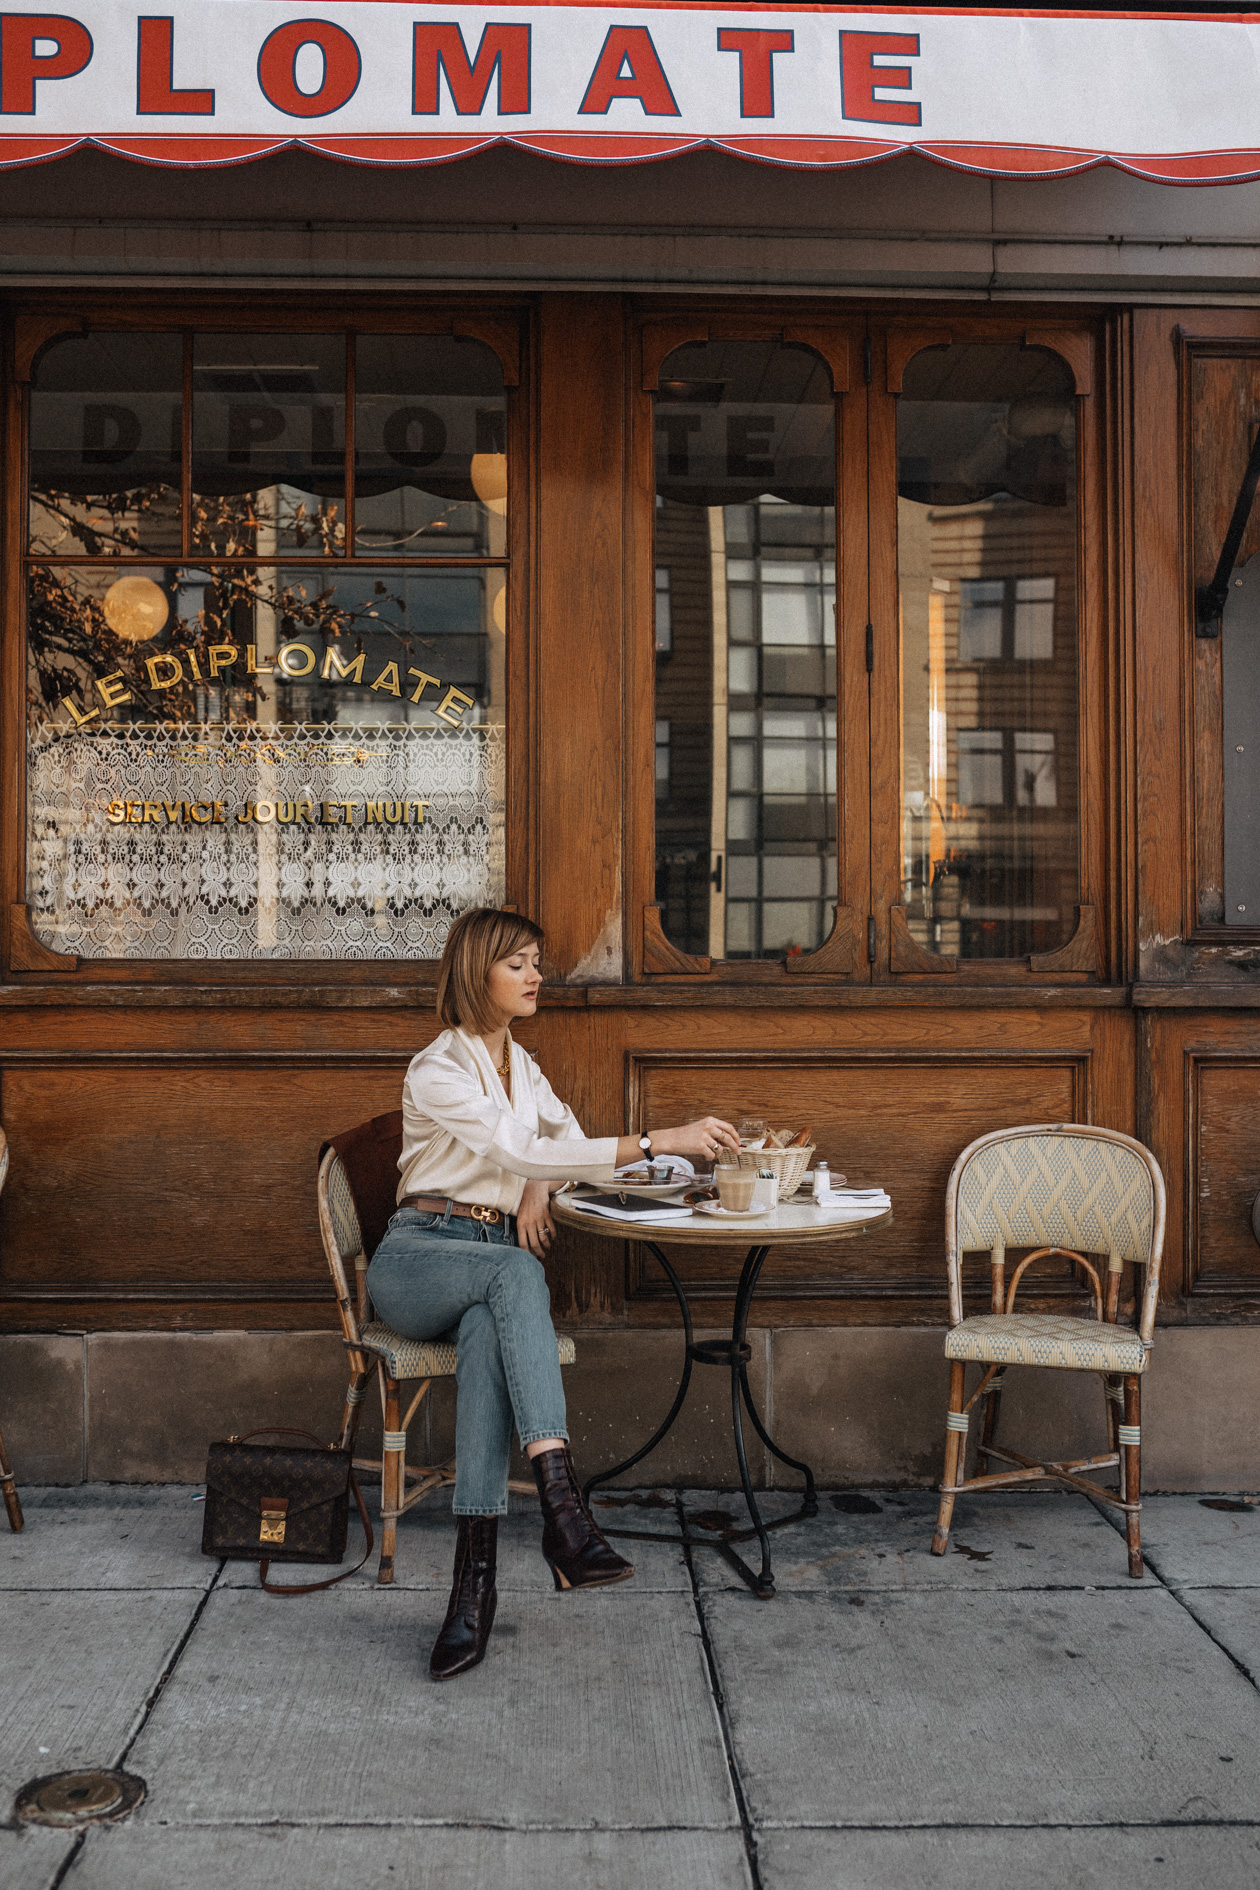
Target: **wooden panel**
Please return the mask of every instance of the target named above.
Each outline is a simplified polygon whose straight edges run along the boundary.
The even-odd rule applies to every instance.
[[[1190,1208],[1188,1287],[1192,1294],[1244,1293],[1260,1296],[1260,1248],[1252,1229],[1252,1206],[1260,1187],[1260,1056],[1241,1062],[1190,1055],[1187,1067],[1189,1099],[1187,1166]]]
[[[1197,1007],[1182,1011],[1165,1007],[1141,1013],[1138,1042],[1136,1134],[1151,1148],[1164,1173],[1168,1192],[1167,1234],[1161,1291],[1165,1317],[1193,1323],[1256,1318],[1260,1313],[1260,1250],[1250,1233],[1250,1204],[1260,1186],[1260,1016],[1254,1008],[1215,1012]]]
[[[624,793],[620,703],[623,647],[625,362],[622,304],[613,296],[548,296],[541,303],[538,457],[537,595],[539,724],[532,805],[541,919],[548,931],[548,957],[563,976],[582,982],[617,982],[623,974],[622,841]]]
[[[960,1150],[981,1133],[1022,1122],[1090,1119],[1089,1056],[941,1052],[937,1054],[822,1053],[787,1056],[741,1054],[699,1056],[682,1049],[675,1053],[630,1056],[628,1066],[631,1120],[649,1129],[712,1111],[732,1121],[754,1113],[777,1125],[810,1126],[821,1157],[856,1186],[885,1185],[894,1199],[895,1225],[841,1247],[788,1250],[768,1263],[765,1292],[775,1298],[920,1297],[944,1300],[943,1205],[947,1175]],[[702,1297],[729,1297],[744,1250],[734,1247],[685,1253],[683,1272]],[[660,1299],[659,1271],[644,1250],[636,1248],[630,1278],[630,1299]],[[1075,1292],[1065,1275],[1061,1290]]]
[[[0,1295],[14,1288],[117,1291],[169,1282],[172,1297],[193,1298],[206,1287],[265,1297],[269,1286],[307,1287],[318,1301],[325,1297],[327,1276],[313,1208],[317,1148],[329,1136],[396,1105],[407,1058],[388,1055],[338,1064],[271,1056],[206,1063],[158,1058],[7,1065],[0,1077],[0,1097],[13,1160],[1,1205],[3,1234]]]

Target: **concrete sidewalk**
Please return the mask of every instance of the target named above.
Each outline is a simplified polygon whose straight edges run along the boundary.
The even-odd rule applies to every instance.
[[[635,1583],[586,1595],[556,1595],[538,1552],[537,1505],[522,1499],[501,1532],[500,1612],[486,1663],[456,1683],[431,1685],[425,1667],[449,1585],[452,1523],[436,1506],[412,1513],[400,1531],[397,1586],[378,1590],[368,1572],[330,1592],[292,1601],[260,1595],[253,1568],[200,1557],[201,1507],[188,1487],[85,1486],[24,1492],[26,1534],[0,1537],[0,1790],[6,1818],[18,1787],[35,1776],[80,1765],[122,1766],[147,1780],[147,1799],[125,1824],[74,1833],[0,1828],[2,1890],[383,1890],[551,1890],[908,1890],[930,1877],[935,1890],[968,1890],[990,1876],[1040,1890],[1145,1878],[1167,1890],[1255,1890],[1260,1867],[1260,1507],[1184,1496],[1149,1499],[1143,1516],[1150,1571],[1140,1585],[1127,1579],[1122,1537],[1084,1498],[1024,1495],[960,1503],[949,1556],[928,1556],[934,1500],[922,1493],[823,1496],[821,1516],[776,1535],[777,1598],[757,1603],[716,1554],[634,1542]],[[615,1494],[601,1517],[644,1529],[673,1527],[682,1509],[714,1537],[741,1506],[728,1492]]]

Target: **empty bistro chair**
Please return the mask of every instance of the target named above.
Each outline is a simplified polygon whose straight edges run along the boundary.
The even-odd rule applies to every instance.
[[[2,1435],[0,1435],[0,1481],[11,1530],[16,1534],[24,1530],[24,1519],[13,1473],[9,1464]],[[9,1157],[7,1139],[4,1129],[0,1128],[0,1191],[3,1190],[9,1167]]]
[[[375,1373],[381,1400],[383,1435],[381,1460],[353,1457],[356,1469],[380,1469],[382,1540],[377,1579],[382,1585],[393,1582],[397,1519],[433,1490],[455,1484],[455,1459],[437,1466],[407,1463],[408,1430],[423,1407],[433,1379],[456,1376],[457,1352],[453,1342],[410,1340],[375,1318],[365,1283],[368,1266],[394,1211],[402,1137],[401,1111],[394,1111],[338,1137],[321,1151],[317,1184],[318,1215],[323,1247],[331,1270],[350,1373],[339,1445],[353,1454],[368,1379]],[[574,1364],[577,1355],[571,1338],[558,1338],[560,1365]],[[512,1491],[535,1495],[533,1479],[508,1483]],[[401,1404],[401,1384],[417,1384],[404,1413]]]
[[[965,1148],[952,1169],[946,1196],[946,1229],[951,1327],[944,1348],[951,1365],[944,1472],[933,1554],[945,1553],[957,1494],[1007,1488],[1050,1478],[1110,1504],[1124,1512],[1130,1576],[1143,1575],[1140,1532],[1141,1386],[1153,1338],[1166,1210],[1164,1180],[1151,1152],[1129,1136],[1079,1123],[1014,1128],[983,1136]],[[1004,1372],[1015,1365],[1100,1373],[1104,1381],[1109,1448],[1105,1453],[1060,1461],[1034,1460],[996,1441]],[[1094,1318],[1014,1311],[1021,1278],[1034,1261],[1058,1253],[1079,1265],[1093,1289]],[[990,1252],[991,1312],[964,1318],[961,1269],[963,1251]],[[966,1448],[972,1412],[982,1407],[978,1452],[985,1474],[965,1477]],[[1125,1267],[1132,1266],[1136,1329],[1117,1322]],[[1119,1495],[1084,1474],[1119,1466]],[[1030,1249],[1024,1256],[1006,1283],[1007,1249]],[[973,1361],[982,1368],[978,1384],[966,1398],[966,1367]]]

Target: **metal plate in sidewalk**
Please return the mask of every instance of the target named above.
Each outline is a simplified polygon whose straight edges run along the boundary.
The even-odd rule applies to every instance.
[[[137,1776],[113,1769],[93,1769],[57,1773],[32,1780],[19,1792],[15,1805],[16,1821],[62,1828],[73,1828],[90,1822],[111,1821],[125,1816],[141,1802],[145,1795],[145,1782]]]

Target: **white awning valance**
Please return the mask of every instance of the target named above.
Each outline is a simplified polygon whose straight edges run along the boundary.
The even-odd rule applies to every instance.
[[[169,0],[159,16],[120,0],[64,0],[65,12],[0,13],[0,166],[40,162],[88,143],[148,163],[193,167],[239,163],[294,144],[349,161],[396,166],[441,162],[503,143],[569,161],[622,165],[712,146],[758,161],[808,168],[848,168],[912,150],[945,165],[1001,176],[1063,176],[1104,162],[1170,184],[1210,184],[1260,177],[1260,14],[1196,16],[880,9],[863,13],[830,6],[727,7],[704,0],[613,7],[590,0],[496,7],[453,0],[351,0],[310,8],[268,0]]]

